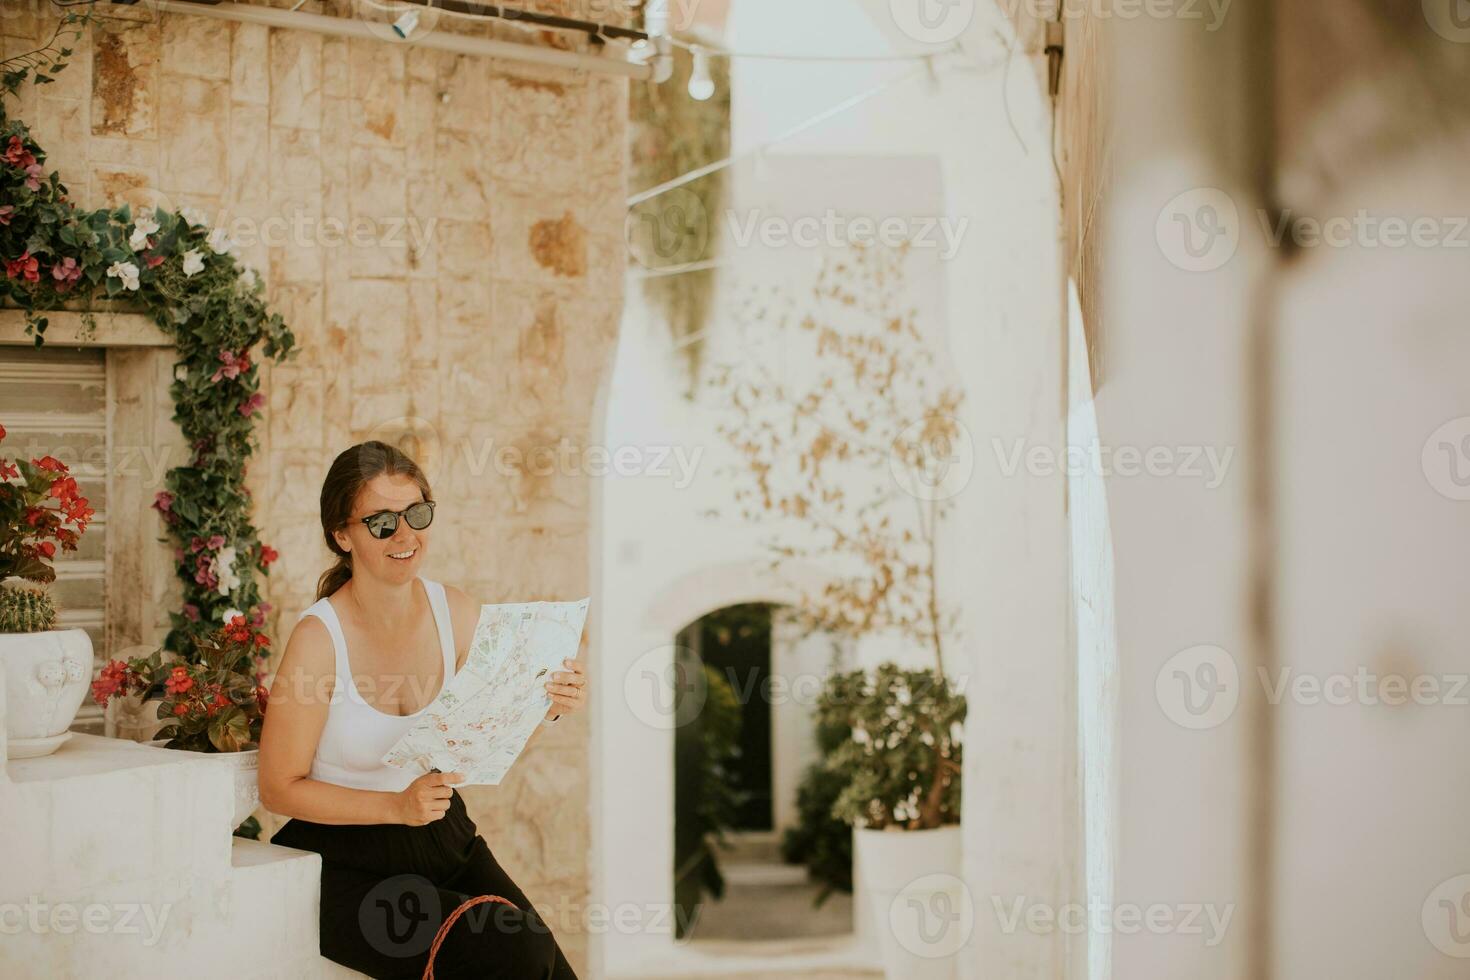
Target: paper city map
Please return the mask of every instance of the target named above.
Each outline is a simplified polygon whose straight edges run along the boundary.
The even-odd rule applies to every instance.
[[[498,785],[552,705],[545,686],[553,672],[566,670],[563,659],[576,659],[590,598],[575,601],[484,604],[465,663],[423,715],[381,759],[388,766],[465,773],[464,785]]]

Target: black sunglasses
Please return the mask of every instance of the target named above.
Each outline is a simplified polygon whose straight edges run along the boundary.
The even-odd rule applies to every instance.
[[[401,515],[411,529],[420,530],[429,526],[433,518],[435,501],[420,501],[399,512],[381,511],[368,515],[360,519],[374,538],[383,539],[390,537],[396,532]]]

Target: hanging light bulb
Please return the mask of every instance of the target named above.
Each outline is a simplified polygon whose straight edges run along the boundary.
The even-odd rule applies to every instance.
[[[704,48],[694,47],[693,52],[693,66],[688,87],[689,96],[698,101],[707,101],[714,95],[715,85],[711,73],[709,57]]]

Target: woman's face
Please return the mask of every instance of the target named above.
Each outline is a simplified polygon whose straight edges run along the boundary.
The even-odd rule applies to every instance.
[[[338,544],[353,555],[353,575],[366,575],[394,583],[409,582],[417,575],[427,547],[430,528],[415,531],[400,514],[395,532],[387,538],[379,539],[373,537],[361,519],[380,510],[399,512],[424,498],[419,486],[407,475],[380,474],[363,485],[345,528],[333,532]]]

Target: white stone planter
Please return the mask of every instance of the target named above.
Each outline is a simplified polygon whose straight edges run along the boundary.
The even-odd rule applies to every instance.
[[[962,846],[959,824],[935,829],[911,831],[854,829],[854,864],[860,877],[859,888],[869,904],[869,920],[878,937],[886,977],[907,980],[952,980],[957,974],[957,953],[966,948],[974,932],[974,905],[961,874]]]
[[[193,753],[199,758],[214,760],[216,764],[229,768],[233,775],[234,807],[227,833],[231,834],[253,813],[260,803],[258,780],[258,748],[230,753]],[[163,748],[169,739],[154,739],[147,744]]]
[[[92,676],[93,654],[90,638],[84,630],[76,628],[32,633],[0,633],[0,666],[6,674],[6,703],[5,720],[9,758],[27,758],[50,754],[71,736],[68,731],[87,693]]]

